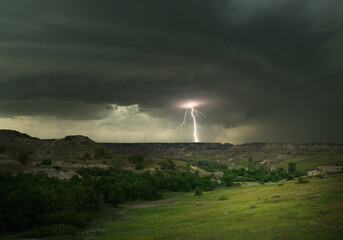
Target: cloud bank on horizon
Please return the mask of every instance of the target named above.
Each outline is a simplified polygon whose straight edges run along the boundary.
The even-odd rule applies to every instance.
[[[343,102],[343,46],[343,2],[339,0],[298,1],[294,0],[210,0],[145,0],[108,1],[72,0],[2,0],[0,7],[0,128],[11,128],[44,138],[59,137],[68,134],[85,134],[97,141],[130,142],[167,142],[192,141],[192,128],[191,124],[183,131],[177,128],[183,117],[184,110],[176,106],[191,100],[204,103],[197,109],[206,114],[206,119],[201,122],[200,141],[241,143],[257,141],[270,142],[297,142],[320,141],[342,142]]]

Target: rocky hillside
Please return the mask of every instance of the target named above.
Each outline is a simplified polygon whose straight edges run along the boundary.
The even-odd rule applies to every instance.
[[[19,132],[11,130],[0,130],[0,164],[1,170],[29,170],[30,166],[53,167],[63,167],[76,168],[84,166],[93,166],[106,167],[101,164],[104,160],[110,158],[112,151],[104,147],[84,136],[67,136],[61,139],[57,139],[41,140]]]
[[[239,145],[212,143],[103,143],[99,144],[84,136],[67,136],[61,139],[55,139],[41,140],[19,132],[10,130],[0,130],[0,165],[1,170],[8,168],[13,169],[14,164],[16,169],[27,168],[27,165],[34,166],[59,166],[67,168],[94,167],[92,166],[107,167],[105,163],[119,161],[117,156],[124,155],[123,166],[130,155],[137,154],[143,155],[148,157],[177,160],[182,160],[194,162],[201,161],[213,161],[234,166],[248,166],[248,160],[252,159],[254,165],[266,165],[269,167],[278,166],[287,167],[287,163],[291,161],[297,163],[299,169],[308,170],[316,169],[319,166],[324,166],[343,165],[343,144],[326,144],[322,143],[300,144],[268,143],[251,143]]]
[[[125,154],[132,153],[139,153],[155,157],[187,160],[192,161],[207,160],[228,163],[234,165],[247,166],[249,158],[253,159],[253,164],[278,166],[287,165],[287,162],[294,161],[304,165],[304,168],[312,169],[320,165],[343,165],[343,144],[331,144],[321,143],[299,144],[271,143],[250,143],[239,145],[212,143],[104,143],[103,145],[111,148],[116,152]]]

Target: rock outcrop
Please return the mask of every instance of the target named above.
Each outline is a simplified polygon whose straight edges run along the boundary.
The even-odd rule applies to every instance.
[[[343,168],[343,166],[319,166],[317,170],[308,171],[307,174],[308,176],[325,175],[331,173],[333,173],[342,172]]]

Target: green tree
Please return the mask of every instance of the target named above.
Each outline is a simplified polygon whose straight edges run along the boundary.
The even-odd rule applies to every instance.
[[[203,196],[202,190],[198,187],[195,189],[194,197],[195,196],[199,198]]]
[[[233,185],[234,184],[234,180],[236,176],[233,173],[229,172],[225,172],[221,180],[222,180],[222,181],[226,187],[229,187]]]
[[[144,156],[140,154],[134,154],[130,156],[129,157],[129,161],[136,164],[139,163],[143,163],[144,161]]]
[[[293,162],[289,162],[288,165],[288,172],[294,175],[296,172],[296,163]]]
[[[254,167],[252,156],[251,158],[250,156],[248,161],[249,163],[249,170],[252,170]]]

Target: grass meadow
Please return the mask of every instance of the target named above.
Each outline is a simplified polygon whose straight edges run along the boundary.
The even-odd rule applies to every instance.
[[[209,192],[205,192],[203,198],[195,198],[192,193],[172,193],[166,194],[163,200],[151,202],[133,202],[116,209],[104,205],[97,217],[93,227],[105,228],[108,234],[88,236],[85,239],[94,240],[117,239],[188,239],[262,239],[266,240],[279,239],[340,239],[343,235],[343,175],[328,175],[324,179],[316,178],[310,178],[308,184],[296,184],[296,180],[260,185],[246,185],[220,189]],[[217,200],[221,197],[226,197],[228,200]],[[199,204],[205,206],[195,206]]]

